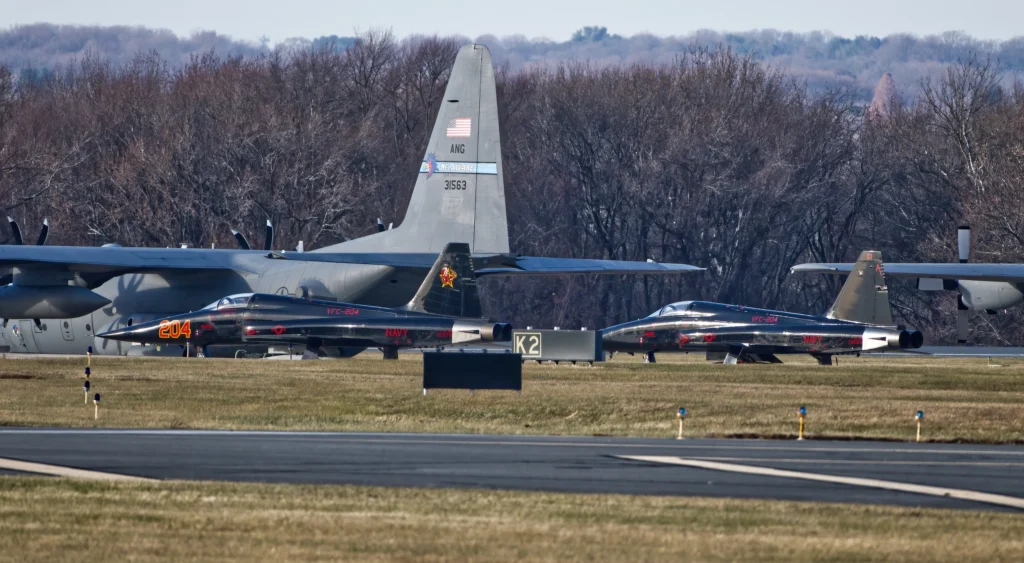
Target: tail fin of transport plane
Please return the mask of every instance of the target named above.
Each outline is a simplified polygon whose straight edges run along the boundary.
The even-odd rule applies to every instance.
[[[893,323],[887,288],[885,283],[881,251],[863,251],[858,259],[835,301],[825,315],[830,318],[892,327]]]
[[[449,243],[443,250],[411,301],[404,308],[408,310],[464,318],[478,318],[482,316],[482,308],[477,290],[475,273],[468,243]]]
[[[450,241],[467,243],[472,254],[507,254],[509,249],[494,71],[489,50],[483,45],[467,45],[457,55],[427,148],[419,170],[407,212],[401,224],[391,229],[321,249],[322,252],[385,252],[440,253]]]

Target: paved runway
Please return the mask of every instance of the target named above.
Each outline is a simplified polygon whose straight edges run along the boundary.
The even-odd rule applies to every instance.
[[[731,440],[671,440],[571,437],[348,433],[33,429],[0,429],[0,458],[147,478],[433,487],[474,487],[499,489],[812,500],[1019,511],[1024,502],[1024,447],[910,443]],[[1000,495],[1009,502],[979,502],[942,494],[919,494],[865,485],[815,481],[802,476],[871,479]],[[722,470],[678,465],[673,461],[754,469]],[[763,468],[798,472],[783,476],[755,474]],[[656,457],[662,461],[638,460],[625,457]]]
[[[957,346],[923,346],[917,350],[872,353],[871,356],[888,356],[917,357],[928,356],[937,358],[942,357],[961,357],[965,358],[972,357],[1007,358],[1024,358],[1024,347],[988,346],[974,346],[961,345]]]

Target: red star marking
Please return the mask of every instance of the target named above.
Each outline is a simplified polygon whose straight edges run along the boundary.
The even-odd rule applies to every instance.
[[[284,333],[285,329],[282,325],[278,325],[274,327],[270,330],[276,335],[280,335]]]
[[[440,278],[442,282],[442,288],[446,287],[453,288],[453,284],[454,280],[458,277],[454,270],[448,265],[444,265],[440,273]]]

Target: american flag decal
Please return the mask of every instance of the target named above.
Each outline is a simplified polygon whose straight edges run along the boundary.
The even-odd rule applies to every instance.
[[[448,122],[446,133],[447,137],[471,137],[471,118],[456,118]]]

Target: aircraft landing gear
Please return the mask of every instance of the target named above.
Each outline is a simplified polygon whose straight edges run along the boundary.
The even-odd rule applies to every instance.
[[[655,353],[654,351],[650,351],[645,354],[644,363],[647,364],[651,364],[656,363]]]
[[[833,365],[833,356],[830,354],[811,354],[817,361],[819,365]]]
[[[398,347],[382,347],[383,357],[386,360],[398,360]]]

